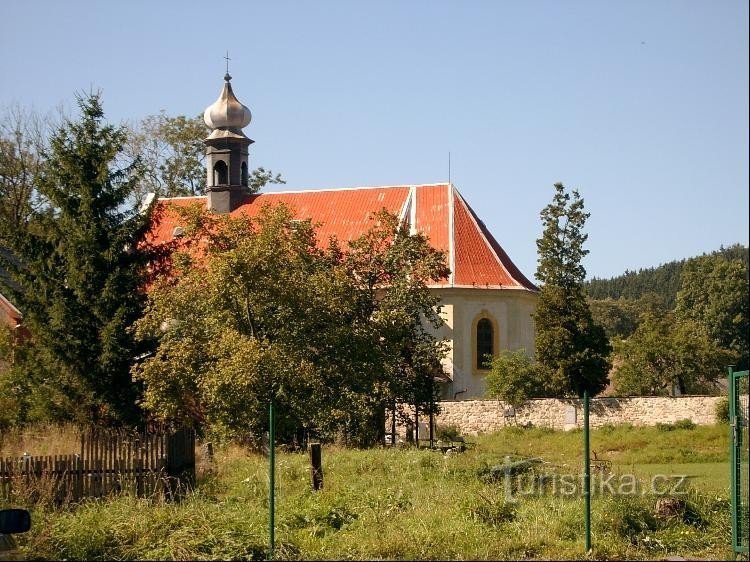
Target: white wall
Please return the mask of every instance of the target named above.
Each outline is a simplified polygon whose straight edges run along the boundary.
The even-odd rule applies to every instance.
[[[452,372],[454,382],[445,389],[444,398],[452,399],[457,392],[466,388],[466,392],[455,395],[458,400],[482,398],[485,387],[486,371],[476,369],[475,349],[476,343],[474,331],[477,319],[486,316],[493,320],[497,330],[495,352],[505,349],[513,350],[523,348],[532,356],[534,347],[534,327],[532,315],[535,309],[537,294],[526,291],[506,289],[476,289],[448,288],[434,290],[441,298],[445,325],[435,332],[436,337],[448,339],[452,344],[452,349],[446,363],[452,362],[452,368],[448,367],[448,372]]]

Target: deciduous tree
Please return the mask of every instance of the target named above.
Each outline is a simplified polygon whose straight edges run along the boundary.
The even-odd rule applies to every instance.
[[[444,257],[428,247],[423,237],[413,237],[399,228],[394,216],[379,214],[371,230],[344,252],[333,239],[325,250],[317,243],[314,224],[292,220],[291,212],[282,206],[264,208],[256,219],[211,214],[198,207],[182,212],[187,225],[184,251],[174,256],[175,269],[150,292],[148,313],[135,325],[139,338],[158,340],[157,353],[135,367],[134,375],[145,383],[145,406],[159,417],[193,422],[227,435],[257,438],[267,429],[266,407],[272,396],[278,405],[280,437],[288,439],[296,427],[314,428],[329,436],[341,430],[359,442],[372,441],[383,428],[382,414],[378,427],[376,409],[392,398],[412,400],[440,358],[440,345],[428,337],[419,319],[434,316],[434,303],[424,282],[445,272]]]
[[[727,259],[723,256],[714,254],[691,259],[685,265],[682,272],[680,289],[677,295],[676,315],[681,319],[689,319],[700,323],[705,329],[709,337],[719,346],[730,351],[734,356],[730,361],[734,362],[742,368],[748,368],[748,338],[750,333],[748,290],[748,268],[746,263],[739,259]]]
[[[206,174],[205,161],[206,147],[203,141],[211,131],[204,123],[202,115],[190,118],[183,115],[170,116],[162,112],[156,115],[150,115],[130,127],[125,148],[130,158],[142,160],[144,172],[135,190],[136,198],[141,201],[149,192],[161,197],[189,196],[204,195],[206,186]],[[251,171],[248,182],[248,192],[253,193],[257,192],[268,183],[279,184],[285,183],[281,176],[260,166]]]
[[[645,313],[641,323],[629,339],[618,344],[616,350],[621,361],[613,376],[616,393],[626,395],[669,395],[677,388],[681,394],[709,393],[715,391],[715,381],[724,376],[726,363],[731,355],[711,340],[703,326],[692,320],[679,318],[671,312],[658,315]]]

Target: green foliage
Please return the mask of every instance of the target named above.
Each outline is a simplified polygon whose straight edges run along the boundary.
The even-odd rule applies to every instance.
[[[148,116],[130,128],[125,151],[130,157],[140,159],[144,168],[144,174],[136,189],[137,199],[143,199],[147,193],[154,193],[159,197],[191,196],[204,194],[206,182],[206,147],[203,141],[211,131],[205,124],[202,115],[190,118],[183,115],[170,116],[163,112]],[[279,175],[260,167],[250,172],[248,184],[248,192],[255,193],[268,183],[282,184],[286,182]]]
[[[153,192],[162,197],[198,195],[203,194],[206,174],[204,162],[206,149],[203,140],[211,132],[203,122],[202,116],[191,118],[184,116],[170,117],[163,111],[157,115],[148,116],[130,131],[127,147],[132,157],[139,157],[144,164],[145,173],[139,188],[140,193]]]
[[[674,424],[675,428],[678,429],[693,430],[697,425],[688,418],[683,418],[685,419],[677,420]]]
[[[750,330],[750,319],[747,263],[740,260],[729,260],[720,255],[711,255],[689,260],[685,265],[682,273],[680,289],[677,295],[677,305],[675,311],[678,318],[692,320],[704,326],[709,337],[719,346],[732,352],[734,361],[742,369],[748,366],[748,334]]]
[[[662,298],[667,309],[673,309],[676,303],[676,298],[681,282],[681,273],[689,259],[670,261],[657,267],[643,268],[636,271],[627,271],[622,275],[607,279],[594,278],[586,282],[585,286],[586,292],[590,298],[597,300],[616,299],[638,300],[647,293],[656,293]],[[748,262],[748,248],[739,244],[735,244],[727,248],[722,248],[708,255],[723,257],[731,261],[739,260],[747,266]]]
[[[628,339],[640,324],[642,315],[647,313],[656,314],[662,314],[667,311],[665,301],[657,293],[647,293],[635,300],[622,298],[617,299],[607,298],[603,300],[587,299],[594,323],[602,326],[609,340]]]
[[[617,345],[617,355],[621,361],[612,377],[618,395],[669,395],[675,386],[684,394],[710,393],[715,391],[715,383],[722,375],[730,356],[710,339],[701,325],[689,320],[678,320],[674,314],[668,313],[661,316],[647,314],[643,316],[641,324],[628,340]]]
[[[492,490],[485,493],[479,493],[476,499],[472,498],[466,507],[467,512],[471,519],[494,528],[500,527],[504,524],[515,519],[518,506],[516,504],[506,501],[503,491],[498,491]]]
[[[580,436],[561,431],[541,433],[534,430],[517,435],[508,430],[477,437],[477,447],[461,455],[443,456],[427,450],[356,450],[327,447],[323,453],[326,481],[323,493],[310,491],[308,456],[284,452],[277,455],[277,559],[338,560],[350,559],[425,560],[583,559],[586,555],[582,550],[583,498],[550,494],[521,496],[516,504],[506,501],[504,486],[483,483],[475,476],[480,466],[502,462],[506,452],[516,450],[540,456],[551,463],[580,467]],[[267,540],[267,458],[231,447],[216,448],[216,472],[209,484],[204,481],[180,503],[122,497],[84,502],[74,509],[54,510],[33,507],[31,532],[17,537],[25,559],[87,559],[94,560],[261,559]],[[695,487],[685,494],[686,516],[666,519],[653,516],[657,497],[650,493],[646,474],[642,480],[646,493],[628,496],[595,493],[592,509],[594,548],[591,558],[612,560],[664,558],[676,552],[691,559],[728,559],[731,553],[727,537],[729,528],[728,477],[728,433],[724,426],[701,426],[692,431],[661,432],[654,428],[618,429],[606,436],[592,429],[592,448],[607,451],[620,447],[621,456],[612,454],[616,474],[632,471],[631,463],[646,463],[656,454],[677,455],[677,447],[692,447],[701,457],[719,452],[710,477],[691,479]],[[676,466],[658,465],[652,474],[706,474],[706,465],[694,463]]]
[[[539,257],[536,277],[543,283],[534,316],[536,328],[535,354],[537,360],[549,374],[551,385],[561,395],[582,395],[585,388],[594,396],[607,386],[610,363],[608,358],[611,348],[603,328],[594,322],[583,292],[583,281],[586,273],[580,261],[589,253],[582,247],[588,236],[582,231],[589,214],[584,211],[584,201],[575,190],[570,195],[561,183],[556,183],[553,201],[541,211],[543,232],[537,243]]]
[[[435,429],[435,435],[438,440],[443,441],[457,441],[461,436],[460,430],[457,426],[453,425],[437,425]]]
[[[664,431],[685,430],[692,430],[696,428],[696,424],[692,420],[688,418],[683,418],[685,419],[678,420],[672,423],[657,423],[655,427],[660,431]]]
[[[717,402],[715,410],[716,423],[729,424],[729,402],[728,398],[723,398]]]
[[[19,380],[18,371],[13,367],[16,351],[14,332],[8,327],[3,324],[0,328],[0,431],[3,431],[17,423],[23,416],[22,412],[24,403],[23,381]]]
[[[548,392],[554,392],[554,389],[546,388],[547,378],[541,365],[529,358],[524,348],[515,351],[503,350],[491,360],[491,369],[486,378],[486,388],[485,395],[490,398],[498,399],[517,407],[523,405],[529,398],[543,396]]]
[[[317,246],[313,224],[294,222],[287,207],[265,207],[256,219],[215,215],[197,207],[185,211],[187,252],[175,257],[173,271],[151,290],[146,316],[135,324],[139,339],[158,341],[157,352],[136,366],[133,375],[145,383],[145,406],[158,417],[194,422],[223,435],[258,440],[266,429],[268,401],[273,397],[277,404],[279,438],[289,439],[297,427],[313,428],[329,437],[340,431],[364,442],[378,439],[384,429],[383,409],[394,399],[429,403],[435,392],[434,369],[439,367],[443,347],[424,330],[420,318],[435,319],[435,302],[426,283],[445,274],[444,256],[431,249],[424,238],[402,232],[395,217],[380,213],[369,232],[351,244],[351,251],[344,255],[334,240],[325,251]]]
[[[138,182],[139,169],[136,162],[118,168],[126,135],[125,129],[104,125],[100,96],[96,94],[78,100],[81,116],[79,121],[66,120],[52,136],[48,155],[34,184],[43,206],[22,223],[14,225],[0,224],[0,245],[10,251],[8,255],[0,254],[0,265],[10,273],[10,283],[0,278],[3,290],[24,314],[24,324],[34,336],[24,363],[17,358],[16,367],[22,369],[39,396],[45,396],[47,414],[53,418],[75,417],[82,421],[108,421],[133,422],[138,416],[135,402],[139,392],[129,376],[129,368],[140,351],[126,328],[141,314],[143,300],[142,291],[148,249],[138,245],[149,225],[150,215],[127,210],[126,204]]]

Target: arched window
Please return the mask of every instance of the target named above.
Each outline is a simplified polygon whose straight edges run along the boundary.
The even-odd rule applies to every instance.
[[[487,356],[494,356],[494,336],[492,323],[488,318],[483,318],[478,321],[476,328],[476,351],[477,369],[490,369],[490,360]]]
[[[248,185],[248,167],[246,162],[242,162],[241,167],[241,185],[247,187]]]
[[[213,185],[228,185],[228,171],[227,166],[225,162],[221,160],[216,162],[213,168]]]

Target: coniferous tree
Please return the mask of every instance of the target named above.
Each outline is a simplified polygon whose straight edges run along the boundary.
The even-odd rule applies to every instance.
[[[594,323],[583,290],[585,270],[581,263],[588,251],[582,247],[588,236],[582,231],[589,214],[584,211],[584,202],[576,190],[569,194],[562,183],[556,183],[553,201],[542,210],[543,236],[537,240],[538,260],[537,278],[542,284],[535,314],[536,333],[535,348],[537,361],[546,368],[554,386],[559,389],[560,394],[573,394],[581,396],[586,389],[593,396],[602,391],[608,383],[610,344],[602,327]]]
[[[128,371],[139,352],[128,328],[142,311],[146,250],[140,242],[149,226],[149,212],[139,213],[126,205],[140,173],[138,162],[122,165],[122,151],[126,136],[125,130],[105,124],[100,95],[92,94],[78,99],[81,116],[78,121],[66,120],[52,136],[48,153],[37,181],[36,190],[44,206],[26,222],[12,229],[0,228],[0,244],[10,252],[1,258],[12,279],[2,288],[24,313],[24,323],[31,335],[26,372],[37,392],[36,399],[48,402],[39,408],[46,410],[47,417],[97,422],[134,422],[139,414],[136,404],[138,393]]]

